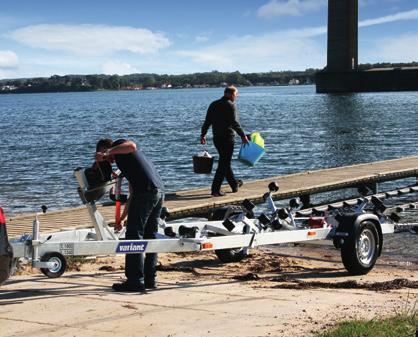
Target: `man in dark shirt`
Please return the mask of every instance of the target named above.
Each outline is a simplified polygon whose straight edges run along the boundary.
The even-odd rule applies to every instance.
[[[241,138],[243,143],[248,143],[247,138],[238,120],[238,115],[236,107],[234,103],[238,95],[238,90],[233,86],[227,86],[224,91],[224,96],[220,99],[213,102],[209,106],[201,132],[201,144],[206,144],[206,134],[210,126],[212,126],[214,144],[219,154],[219,160],[217,169],[213,181],[211,189],[212,196],[218,197],[226,195],[220,189],[225,177],[233,192],[237,192],[242,185],[242,180],[237,180],[234,175],[231,165],[231,161],[234,149],[234,145],[235,131]]]
[[[123,219],[128,216],[127,221],[126,240],[155,239],[155,234],[158,230],[158,224],[161,213],[164,198],[163,191],[163,183],[158,173],[152,163],[136,145],[133,141],[120,139],[110,144],[109,140],[103,139],[97,143],[96,161],[104,161],[115,162],[123,175],[129,182],[129,188],[130,194],[123,213],[120,218]],[[156,288],[156,275],[157,253],[146,253],[145,258],[141,252],[140,254],[125,254],[125,274],[127,278],[126,282],[113,284],[112,288],[116,291],[135,291],[144,292],[146,288]]]

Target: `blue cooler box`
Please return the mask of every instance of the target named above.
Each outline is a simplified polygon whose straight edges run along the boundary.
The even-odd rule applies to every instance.
[[[265,152],[264,148],[253,142],[249,141],[248,144],[242,144],[240,150],[238,158],[239,161],[249,166],[254,166],[260,159],[263,156]]]

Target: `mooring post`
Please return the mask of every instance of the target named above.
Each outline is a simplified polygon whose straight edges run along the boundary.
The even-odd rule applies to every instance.
[[[378,182],[374,182],[371,187],[372,187],[373,194],[378,194],[379,192]]]

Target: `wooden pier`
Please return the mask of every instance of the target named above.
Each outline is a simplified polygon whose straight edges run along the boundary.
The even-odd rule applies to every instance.
[[[418,177],[418,156],[397,159],[349,166],[317,170],[282,176],[275,176],[259,180],[245,181],[243,187],[236,193],[229,193],[231,188],[224,186],[222,190],[228,193],[223,197],[211,197],[209,188],[195,189],[167,194],[165,205],[169,210],[171,219],[207,214],[219,207],[234,204],[240,204],[247,198],[256,204],[263,202],[262,196],[267,190],[268,184],[273,181],[278,183],[280,190],[273,195],[275,200],[284,199],[299,196],[309,200],[310,195],[318,193],[365,185],[369,186],[377,193],[378,183],[386,181],[401,179],[411,177]],[[50,232],[64,229],[93,226],[86,207],[81,207],[48,212],[40,216],[41,232]],[[34,218],[34,213],[8,218],[8,228],[9,238],[32,232],[32,222]],[[97,206],[108,222],[114,222],[114,206]]]

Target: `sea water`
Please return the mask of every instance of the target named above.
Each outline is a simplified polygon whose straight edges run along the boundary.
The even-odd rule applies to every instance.
[[[20,213],[36,211],[44,203],[52,210],[81,205],[73,172],[74,168],[90,166],[93,162],[96,140],[105,137],[114,139],[123,138],[134,140],[154,162],[162,177],[168,192],[193,188],[210,186],[213,176],[193,174],[192,156],[206,148],[210,154],[216,155],[209,131],[207,147],[200,145],[200,131],[209,103],[222,96],[222,88],[193,89],[128,91],[109,91],[74,93],[18,94],[0,95],[0,204],[9,216]],[[328,94],[316,94],[314,86],[240,87],[237,103],[241,123],[247,134],[258,130],[265,140],[266,153],[254,168],[241,165],[237,159],[239,146],[237,144],[233,164],[235,174],[244,181],[323,168],[391,159],[418,154],[418,126],[417,122],[418,92],[368,93],[332,95]],[[409,234],[406,246],[417,248],[417,240]]]

